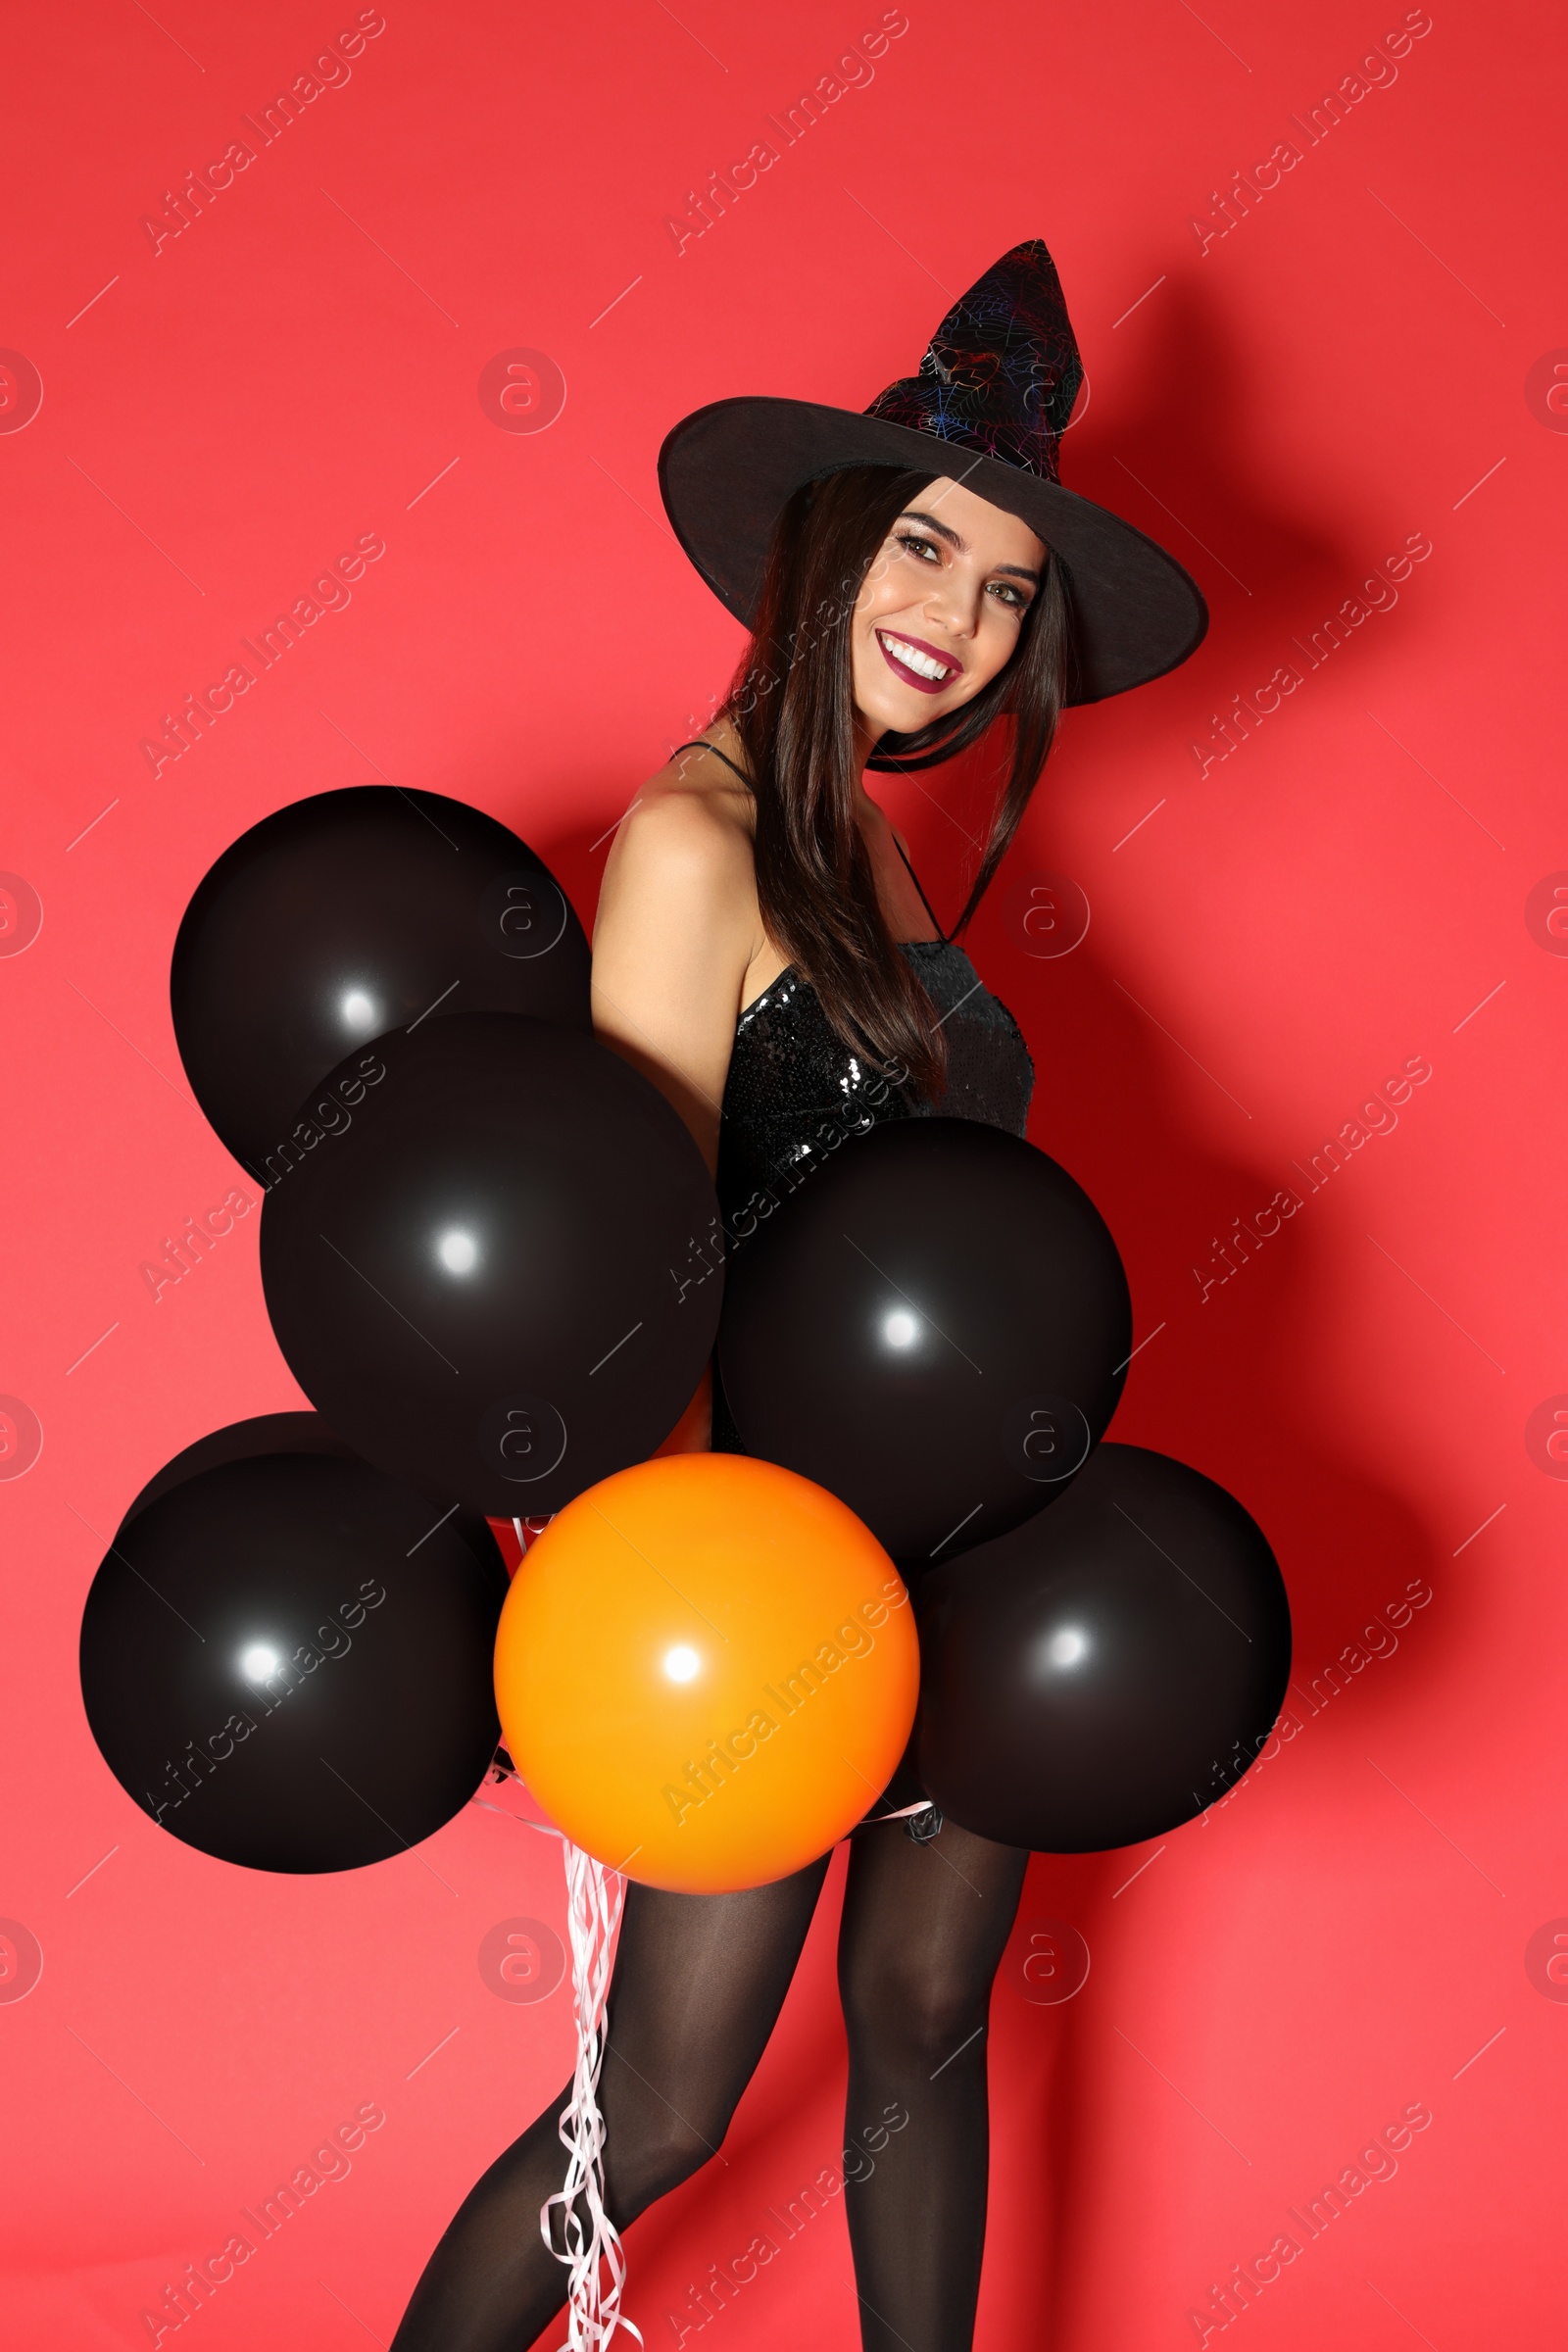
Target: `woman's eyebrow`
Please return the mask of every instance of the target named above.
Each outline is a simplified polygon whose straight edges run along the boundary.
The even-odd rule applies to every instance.
[[[908,510],[899,516],[899,520],[909,520],[923,525],[960,553],[967,552],[967,544],[957,532],[923,511]]]
[[[909,510],[900,515],[899,520],[917,522],[945,541],[958,553],[969,553],[967,544],[957,532],[923,511]],[[1003,564],[994,567],[998,574],[1024,579],[1038,588],[1041,582],[1041,572],[1028,567]]]

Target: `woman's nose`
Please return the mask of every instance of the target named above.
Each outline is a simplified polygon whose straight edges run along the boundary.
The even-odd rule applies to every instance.
[[[979,616],[979,596],[971,592],[961,582],[949,579],[943,582],[927,600],[923,611],[933,625],[943,627],[953,636],[969,638],[975,634]]]

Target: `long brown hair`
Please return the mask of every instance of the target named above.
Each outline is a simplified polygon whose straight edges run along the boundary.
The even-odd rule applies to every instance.
[[[944,1041],[925,991],[888,931],[856,811],[859,773],[855,748],[850,621],[866,573],[894,522],[937,475],[878,466],[855,466],[805,485],[786,503],[773,532],[755,630],[721,711],[741,736],[756,801],[756,871],[760,908],[768,934],[810,981],[830,1023],[852,1050],[907,1079],[927,1098],[939,1092],[945,1071]],[[969,748],[1000,718],[1006,722],[1011,757],[979,868],[954,936],[967,926],[1014,834],[1050,752],[1062,703],[1071,630],[1066,592],[1058,564],[1049,554],[1042,585],[1022,622],[1019,643],[1002,671],[969,704],[914,734],[884,736],[875,751],[878,766],[928,766]]]

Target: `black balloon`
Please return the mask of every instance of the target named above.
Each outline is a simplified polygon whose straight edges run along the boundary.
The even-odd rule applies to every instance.
[[[895,1558],[912,1565],[964,1548],[1016,1525],[1059,1494],[1110,1421],[1131,1348],[1129,1293],[1114,1242],[1089,1197],[1054,1160],[1022,1140],[988,1125],[945,1118],[885,1123],[858,1140],[804,1184],[766,1229],[735,1251],[718,1351],[725,1396],[747,1449],[805,1475],[839,1496],[864,1520]]]
[[[999,1842],[1042,1851],[1089,1852],[1153,1838],[1196,1816],[1236,1783],[1267,1739],[1284,1699],[1291,1667],[1291,1621],[1285,1588],[1269,1544],[1253,1520],[1224,1489],[1180,1462],[1141,1447],[1102,1444],[1058,1502],[1006,1536],[931,1574],[917,1595],[923,1684],[916,1735],[919,1776],[931,1798],[961,1827]]]
[[[281,1452],[226,1462],[190,1476],[132,1513],[90,1587],[81,1628],[80,1674],[88,1723],[106,1762],[127,1792],[160,1825],[193,1847],[233,1864],[295,1874],[344,1870],[386,1859],[430,1836],[461,1809],[482,1781],[499,1738],[492,1684],[493,1640],[509,1581],[493,1539],[485,1559],[471,1532],[435,1524],[426,1499],[361,1463],[318,1453]]]
[[[589,1027],[589,946],[563,891],[537,857],[503,824],[473,808],[439,795],[369,785],[323,794],[287,806],[249,829],[216,861],[193,895],[176,938],[170,982],[178,1049],[197,1101],[222,1141],[261,1182],[271,1181],[353,1109],[338,1092],[306,1102],[353,1049],[432,1013],[497,1009]]]
[[[193,1442],[150,1479],[128,1504],[121,1523],[122,1529],[162,1495],[207,1470],[276,1453],[317,1454],[354,1462],[362,1457],[316,1412],[295,1410],[259,1416],[220,1428]],[[494,1539],[483,1516],[459,1512],[450,1522],[488,1566],[495,1553]]]
[[[315,1411],[289,1411],[254,1417],[204,1435],[174,1456],[140,1489],[126,1508],[121,1522],[122,1530],[164,1494],[206,1470],[273,1453],[310,1453],[351,1460],[359,1457]]]
[[[500,1013],[458,1014],[377,1042],[385,1072],[348,1125],[267,1194],[260,1257],[267,1303],[281,1349],[306,1394],[360,1453],[440,1501],[497,1517],[554,1512],[586,1487],[651,1453],[680,1419],[711,1351],[723,1278],[716,1200],[699,1150],[675,1110],[644,1076],[589,1035]]]

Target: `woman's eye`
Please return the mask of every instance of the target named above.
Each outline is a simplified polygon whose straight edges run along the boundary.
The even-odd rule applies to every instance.
[[[939,561],[937,551],[932,541],[912,534],[898,534],[899,544],[907,551]]]
[[[1027,610],[1027,600],[1014,588],[1004,582],[992,583],[992,593],[1004,601],[1010,608],[1021,612]]]

